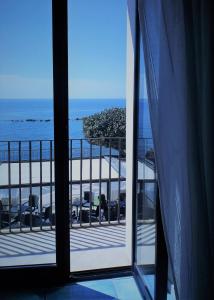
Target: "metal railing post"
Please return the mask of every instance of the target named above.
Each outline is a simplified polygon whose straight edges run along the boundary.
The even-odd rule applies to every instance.
[[[53,185],[52,187],[53,182],[52,178],[53,174],[53,165],[52,167],[53,159],[53,154],[52,152],[53,148],[52,139],[50,142],[50,210],[51,220],[49,220],[51,225],[51,230],[53,227],[52,228],[53,212]]]
[[[82,199],[83,201],[82,196],[82,178],[83,164],[82,160],[83,156],[82,158],[83,152],[83,147],[82,138],[80,141],[80,210],[79,215],[80,213],[79,217],[80,215],[80,226],[82,226]]]
[[[11,233],[11,155],[10,150],[11,152],[11,145],[9,141],[8,144],[8,192],[9,200],[8,198],[9,202],[9,214],[8,218],[9,222],[9,230]]]
[[[90,201],[89,207],[90,205],[89,212],[89,223],[91,227],[91,221],[92,205],[92,145],[90,142],[90,188],[89,203]]]
[[[21,142],[20,140],[18,145],[19,153],[19,221],[20,225],[19,223],[20,230],[21,232],[21,220],[22,222],[21,218],[21,214],[22,200],[22,194],[21,183],[22,179],[21,170]]]
[[[101,139],[100,142],[100,146],[99,161],[99,223],[101,226],[101,191],[102,185],[101,181],[102,175],[102,148]]]
[[[42,157],[43,159],[42,152],[42,147],[43,145],[41,140],[40,143],[40,219],[41,225],[40,223],[40,228],[42,231],[42,211],[43,207],[42,204],[43,206],[42,202],[43,202],[42,186],[43,173],[42,170],[43,172],[42,167],[43,167],[42,162]]]
[[[107,199],[108,203],[107,201],[108,205],[108,223],[110,224],[111,213],[110,208],[111,210],[111,160],[112,156],[111,158],[112,154],[111,143],[112,142],[110,138],[109,141],[109,182],[108,186],[109,192],[109,198]]]
[[[29,143],[29,176],[30,192],[28,202],[30,206],[30,231],[32,231],[32,144],[30,140]]]
[[[73,156],[73,152],[72,154],[73,147],[72,138],[70,141],[70,183],[71,181],[70,186],[70,226],[72,229],[73,221],[73,214],[72,199],[73,187],[72,183],[73,179],[72,168],[73,162],[72,164]],[[77,215],[76,217],[78,217]]]
[[[118,216],[117,214],[118,219],[118,223],[120,223],[120,197],[121,183],[120,179],[121,175],[121,158],[120,154],[121,148],[121,140],[119,137],[118,142],[118,207],[117,205],[118,209]]]

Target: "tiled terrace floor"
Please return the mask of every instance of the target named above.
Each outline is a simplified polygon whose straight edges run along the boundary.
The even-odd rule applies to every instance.
[[[126,225],[110,225],[108,226],[92,227],[86,228],[70,229],[70,236],[71,258],[71,271],[75,271],[122,266],[126,266],[131,264],[126,247]],[[44,231],[46,230],[37,232],[0,234],[0,266],[23,265],[30,264],[55,263],[55,231]],[[151,261],[153,256],[155,235],[153,224],[144,224],[139,230],[138,235],[145,248],[148,248],[145,257],[145,263],[152,263]]]

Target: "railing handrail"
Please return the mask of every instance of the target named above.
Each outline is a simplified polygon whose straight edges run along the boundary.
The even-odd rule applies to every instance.
[[[20,143],[37,142],[50,142],[50,141],[54,142],[54,139],[31,139],[29,140],[0,140],[0,143],[17,143],[22,142]],[[103,136],[105,137],[99,137],[83,138],[69,138],[69,142],[71,140],[75,141],[76,140],[78,141],[83,140],[87,141],[90,140],[109,139],[126,139],[126,137],[107,137]],[[148,139],[150,139],[149,137]]]

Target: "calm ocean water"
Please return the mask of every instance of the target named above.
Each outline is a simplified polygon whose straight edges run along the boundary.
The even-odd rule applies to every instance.
[[[53,139],[53,101],[49,99],[38,99],[40,100],[30,99],[22,100],[20,99],[6,100],[0,99],[0,141],[17,141],[40,140],[48,140]],[[84,138],[83,127],[82,120],[77,120],[109,108],[116,107],[125,107],[125,99],[81,99],[77,100],[69,100],[69,134],[70,138]],[[149,120],[148,107],[146,101],[141,101],[140,112],[143,121],[140,125],[140,135],[144,137],[151,137],[151,133]],[[7,143],[0,143],[0,150],[7,150]],[[28,150],[28,144],[23,143],[21,148]],[[34,143],[32,147],[34,149],[38,148],[38,144]],[[11,147],[17,148],[18,144],[13,143]]]
[[[0,141],[28,140],[37,139],[42,140],[49,139],[53,139],[53,100],[43,99],[36,100],[28,99],[26,100],[0,100]],[[82,120],[76,120],[76,118],[81,118],[103,110],[107,108],[116,107],[125,107],[125,100],[121,99],[109,100],[98,99],[94,100],[93,99],[87,100],[69,100],[69,132],[70,138],[84,138],[82,127]],[[36,120],[32,122],[26,120]]]

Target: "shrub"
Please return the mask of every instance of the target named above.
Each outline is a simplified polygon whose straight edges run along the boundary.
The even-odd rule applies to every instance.
[[[85,136],[89,142],[96,145],[100,145],[100,144],[104,146],[109,147],[109,140],[111,140],[111,146],[115,149],[119,150],[123,155],[125,152],[125,147],[126,125],[126,112],[125,108],[110,108],[112,109],[107,109],[102,112],[94,114],[90,116],[83,119],[83,129]],[[118,137],[122,137],[125,139],[121,139],[121,141],[119,144],[119,139],[115,139]],[[99,140],[96,139],[99,138]]]

